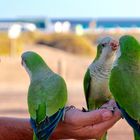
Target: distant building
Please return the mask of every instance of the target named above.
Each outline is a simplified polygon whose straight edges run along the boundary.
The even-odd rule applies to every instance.
[[[20,25],[23,31],[37,29],[44,31],[48,29],[49,21],[48,19],[44,18],[23,18],[19,19],[0,19],[0,31],[7,31],[12,25],[16,24]]]
[[[64,27],[65,23],[67,23],[67,26],[70,27],[66,29],[69,29],[65,31],[72,31],[77,32],[75,31],[82,32],[82,30],[87,29],[88,29],[91,21],[91,19],[67,19],[69,18],[64,19],[60,19],[56,18],[57,19],[51,19],[51,21],[54,26],[54,27],[59,23],[60,26],[58,27],[62,28],[61,30],[63,33],[63,28],[66,28]],[[55,32],[55,27],[54,30]]]
[[[112,29],[117,28],[117,30],[120,29],[126,30],[131,29],[129,30],[133,29],[140,28],[140,19],[134,19],[122,18],[124,19],[114,18],[115,19],[111,18],[98,19],[86,18],[80,18],[82,19],[75,18],[71,19],[65,18],[61,19],[60,17],[60,19],[56,18],[57,19],[51,19],[51,22],[55,25],[57,23],[62,24],[67,21],[68,22],[69,22],[71,26],[70,29],[72,31],[76,31],[79,27],[79,29],[83,29],[85,31],[91,29],[93,29],[98,32],[104,30],[108,31],[106,30],[112,31]]]
[[[36,25],[32,23],[28,23],[27,21],[27,23],[19,22],[0,22],[0,31],[8,31],[15,25],[21,26],[20,27],[22,32],[23,31],[32,31],[36,30]]]
[[[47,30],[50,23],[50,19],[46,18],[21,18],[23,19],[18,19],[18,21],[21,21],[25,23],[28,22],[34,24],[37,28],[38,29],[43,30]]]
[[[140,28],[140,19],[117,19],[113,18],[103,19],[82,18],[42,18],[38,17],[40,18],[27,18],[9,19],[0,19],[0,31],[6,31],[14,24],[18,24],[21,26],[22,30],[22,31],[38,29],[39,30],[47,32],[76,32],[77,34],[81,34],[86,31],[93,30],[96,32],[100,32],[104,30],[107,31],[114,32],[114,29],[121,30],[136,29]]]

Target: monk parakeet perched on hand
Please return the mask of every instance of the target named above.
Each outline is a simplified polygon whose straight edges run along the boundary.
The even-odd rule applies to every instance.
[[[34,52],[29,51],[22,54],[22,64],[25,68],[29,75],[30,79],[30,84],[28,92],[28,109],[30,114],[31,120],[31,124],[34,131],[34,139],[41,140],[48,140],[48,139],[56,127],[59,122],[62,118],[64,112],[64,108],[66,103],[67,97],[67,90],[65,82],[62,77],[52,71],[44,61],[38,54]]]
[[[97,109],[99,108],[105,103],[111,99],[111,97],[112,97],[110,92],[108,82],[109,84],[109,77],[112,66],[113,63],[116,55],[115,54],[116,51],[118,47],[118,42],[110,37],[106,37],[102,39],[97,47],[97,54],[95,59],[89,66],[84,78],[84,89],[86,101],[88,109],[89,110]],[[100,140],[104,140],[106,139],[105,136]]]
[[[110,89],[117,103],[121,110],[122,114],[129,124],[133,127],[135,136],[135,140],[140,140],[140,45],[138,41],[133,37],[132,36],[124,35],[126,36],[122,36],[119,41],[120,45],[120,47],[117,52],[117,56],[115,61],[114,66],[111,72],[110,83]]]

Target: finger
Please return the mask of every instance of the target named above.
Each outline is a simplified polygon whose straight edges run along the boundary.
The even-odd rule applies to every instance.
[[[119,110],[116,110],[113,117],[109,120],[103,122],[99,124],[95,124],[93,127],[93,129],[96,128],[99,132],[102,131],[105,133],[108,129],[114,125],[121,117],[121,114]]]
[[[74,117],[76,119],[77,118],[76,123],[77,121],[77,127],[74,128],[76,129],[70,129],[72,134],[76,135],[75,136],[75,138],[80,138],[85,139],[90,138],[88,139],[93,138],[99,138],[105,133],[107,129],[111,127],[118,119],[120,115],[119,112],[116,111],[113,116],[111,112],[107,110],[103,110],[103,109],[101,110],[97,110],[89,112],[85,112],[79,111],[80,113],[80,117],[76,117],[76,118]],[[103,114],[108,114],[108,111],[110,115],[111,113],[111,116],[110,121],[104,121],[103,118]],[[94,122],[93,124],[93,119],[94,120],[97,120],[95,121]],[[100,117],[99,121],[98,118],[98,117]],[[95,122],[99,122],[100,123],[97,123]],[[78,111],[77,109],[76,113]],[[91,119],[90,117],[91,115]],[[74,112],[73,113],[74,115]],[[84,114],[84,117],[83,115]],[[83,120],[85,121],[82,121]],[[104,123],[105,122],[107,123]],[[74,124],[75,126],[75,123]]]
[[[97,138],[95,139],[99,138],[111,127],[120,119],[120,114],[119,110],[117,111],[116,111],[114,115],[111,119],[107,121],[103,121],[102,123],[92,125],[83,127],[83,130],[87,132],[85,133],[88,138]]]
[[[105,121],[109,119],[113,116],[111,112],[111,111],[103,109],[100,109],[96,110],[88,112],[82,112],[81,117],[78,121],[77,119],[78,122],[76,123],[80,124],[80,123],[84,126],[85,125],[89,125],[94,124],[92,125],[99,123],[103,121]]]

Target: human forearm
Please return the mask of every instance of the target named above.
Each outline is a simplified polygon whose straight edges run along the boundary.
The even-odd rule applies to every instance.
[[[0,117],[0,140],[32,140],[32,130],[30,126],[29,119],[13,118],[4,117]]]
[[[71,139],[72,137],[71,132],[70,134],[68,128],[70,127],[66,126],[68,125],[62,122],[61,121],[53,133],[50,139],[52,140],[57,139]]]
[[[26,140],[24,139],[28,140],[32,140],[33,133],[32,129],[30,125],[29,119],[19,118],[2,117],[0,117],[0,140]],[[70,138],[70,137],[67,133],[66,126],[64,129],[65,124],[60,123],[58,127],[55,130],[51,137],[51,139],[57,139],[66,138]]]

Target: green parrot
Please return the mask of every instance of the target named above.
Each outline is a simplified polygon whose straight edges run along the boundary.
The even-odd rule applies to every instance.
[[[28,91],[28,108],[30,116],[31,120],[30,118],[31,125],[34,131],[34,135],[33,139],[36,140],[48,140],[50,136],[63,116],[64,112],[64,108],[67,100],[67,88],[65,82],[62,77],[52,71],[42,58],[37,53],[30,51],[26,51],[28,52],[23,53],[21,57],[22,57],[22,64],[29,75],[30,79],[30,85]]]
[[[135,140],[140,140],[140,45],[138,41],[133,37],[129,35],[125,35],[121,37],[119,41],[120,47],[117,52],[117,56],[112,69],[111,72],[109,86],[110,84],[110,90],[112,93],[117,103],[117,104],[121,111],[123,116],[132,127],[134,131],[134,136]]]
[[[115,40],[110,37],[106,37],[102,39],[97,47],[97,52],[96,56],[94,60],[90,65],[87,70],[84,79],[84,90],[87,106],[87,107],[89,111],[91,110],[100,108],[103,104],[110,100],[112,97],[110,92],[108,82],[109,84],[109,77],[113,62],[114,62],[116,52],[119,43]],[[106,135],[104,135],[101,139],[101,140],[105,140],[107,139]]]

